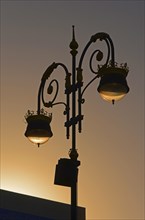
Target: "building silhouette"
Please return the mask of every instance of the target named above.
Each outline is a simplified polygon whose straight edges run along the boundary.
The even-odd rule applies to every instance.
[[[58,202],[48,200],[26,195],[21,194],[4,190],[0,189],[0,220],[70,220],[70,206],[71,205]],[[79,207],[78,208],[78,219],[81,220],[85,220],[85,208]]]

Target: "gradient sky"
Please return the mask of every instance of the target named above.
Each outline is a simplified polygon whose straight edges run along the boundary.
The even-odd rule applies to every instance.
[[[75,24],[76,38],[79,44],[77,60],[92,35],[101,31],[106,32],[111,36],[115,47],[116,61],[120,63],[127,62],[130,70],[127,79],[130,91],[124,99],[118,102],[114,106],[102,100],[96,90],[99,81],[94,82],[88,89],[85,94],[86,101],[83,106],[83,112],[85,116],[83,122],[83,133],[77,135],[77,147],[81,164],[79,171],[78,196],[78,204],[86,208],[87,220],[105,219],[144,220],[144,1],[65,1],[14,1],[3,0],[1,4],[1,181],[1,188],[8,190],[53,200],[70,203],[70,189],[53,185],[55,168],[59,158],[68,156],[68,152],[71,146],[71,141],[67,141],[65,137],[63,106],[57,106],[47,111],[53,112],[52,128],[54,135],[46,144],[38,148],[30,143],[24,136],[26,125],[24,116],[28,109],[36,111],[38,89],[41,77],[46,68],[53,62],[63,62],[71,72],[71,56],[69,52],[69,45],[72,35],[71,27]],[[84,61],[84,80],[86,84],[93,76],[88,67],[89,55],[97,48],[97,42],[90,49]],[[52,79],[56,77],[60,83],[60,100],[64,99],[64,73],[60,67],[53,75]],[[99,42],[98,47],[105,49]]]

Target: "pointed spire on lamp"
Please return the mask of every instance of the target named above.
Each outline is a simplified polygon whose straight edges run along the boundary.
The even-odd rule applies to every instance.
[[[69,49],[73,49],[70,51],[71,54],[75,56],[78,52],[77,50],[78,46],[78,44],[76,40],[75,39],[75,27],[76,26],[72,25],[72,40],[69,46],[71,48]]]

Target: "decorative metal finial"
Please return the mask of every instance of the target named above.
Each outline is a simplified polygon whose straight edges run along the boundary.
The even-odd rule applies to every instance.
[[[75,39],[75,27],[76,26],[72,25],[72,40],[69,46],[72,50],[71,49],[71,54],[74,55],[76,55],[77,54],[77,50],[76,49],[78,48],[78,44],[76,40]]]

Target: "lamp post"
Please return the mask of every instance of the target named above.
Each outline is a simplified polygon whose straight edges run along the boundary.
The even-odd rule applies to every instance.
[[[78,44],[76,41],[75,36],[74,25],[72,31],[73,33],[72,40],[69,46],[71,50],[70,52],[72,57],[72,69],[70,74],[67,68],[63,63],[53,63],[47,68],[42,77],[38,93],[38,107],[36,115],[33,111],[28,111],[25,117],[28,124],[26,129],[25,136],[32,142],[38,145],[38,148],[42,144],[47,142],[49,138],[53,135],[51,130],[50,123],[52,119],[52,114],[46,113],[42,107],[41,109],[41,104],[47,108],[52,108],[53,106],[61,104],[64,105],[64,115],[66,115],[65,128],[66,126],[66,138],[69,139],[70,137],[70,129],[71,131],[71,138],[72,144],[71,148],[69,152],[69,158],[61,158],[58,162],[56,167],[55,180],[55,184],[71,187],[71,220],[77,220],[77,185],[78,169],[80,162],[78,159],[78,153],[76,149],[76,127],[78,124],[78,130],[81,134],[82,128],[82,123],[83,117],[82,110],[82,106],[85,101],[83,97],[85,91],[96,79],[100,78],[100,83],[97,89],[100,94],[102,98],[113,103],[121,99],[129,92],[129,88],[127,84],[126,78],[129,70],[128,69],[127,64],[121,64],[119,67],[115,61],[114,46],[112,40],[108,34],[103,32],[97,33],[91,37],[89,41],[86,45],[81,55],[77,69],[76,66],[76,59]],[[99,40],[105,42],[108,50],[107,57],[104,65],[98,65],[97,71],[93,69],[93,61],[95,57],[98,62],[103,61],[103,54],[101,50],[97,49],[94,51],[90,57],[89,64],[90,70],[95,76],[84,87],[83,82],[83,70],[82,68],[84,57],[90,45],[98,41]],[[53,83],[56,87],[56,90],[54,96],[52,100],[48,102],[45,101],[44,94],[44,90],[45,84],[53,72],[58,67],[64,68],[65,76],[65,92],[66,102],[55,102],[59,91],[59,82],[55,79],[51,80],[47,89],[47,92],[50,96],[53,92]]]

